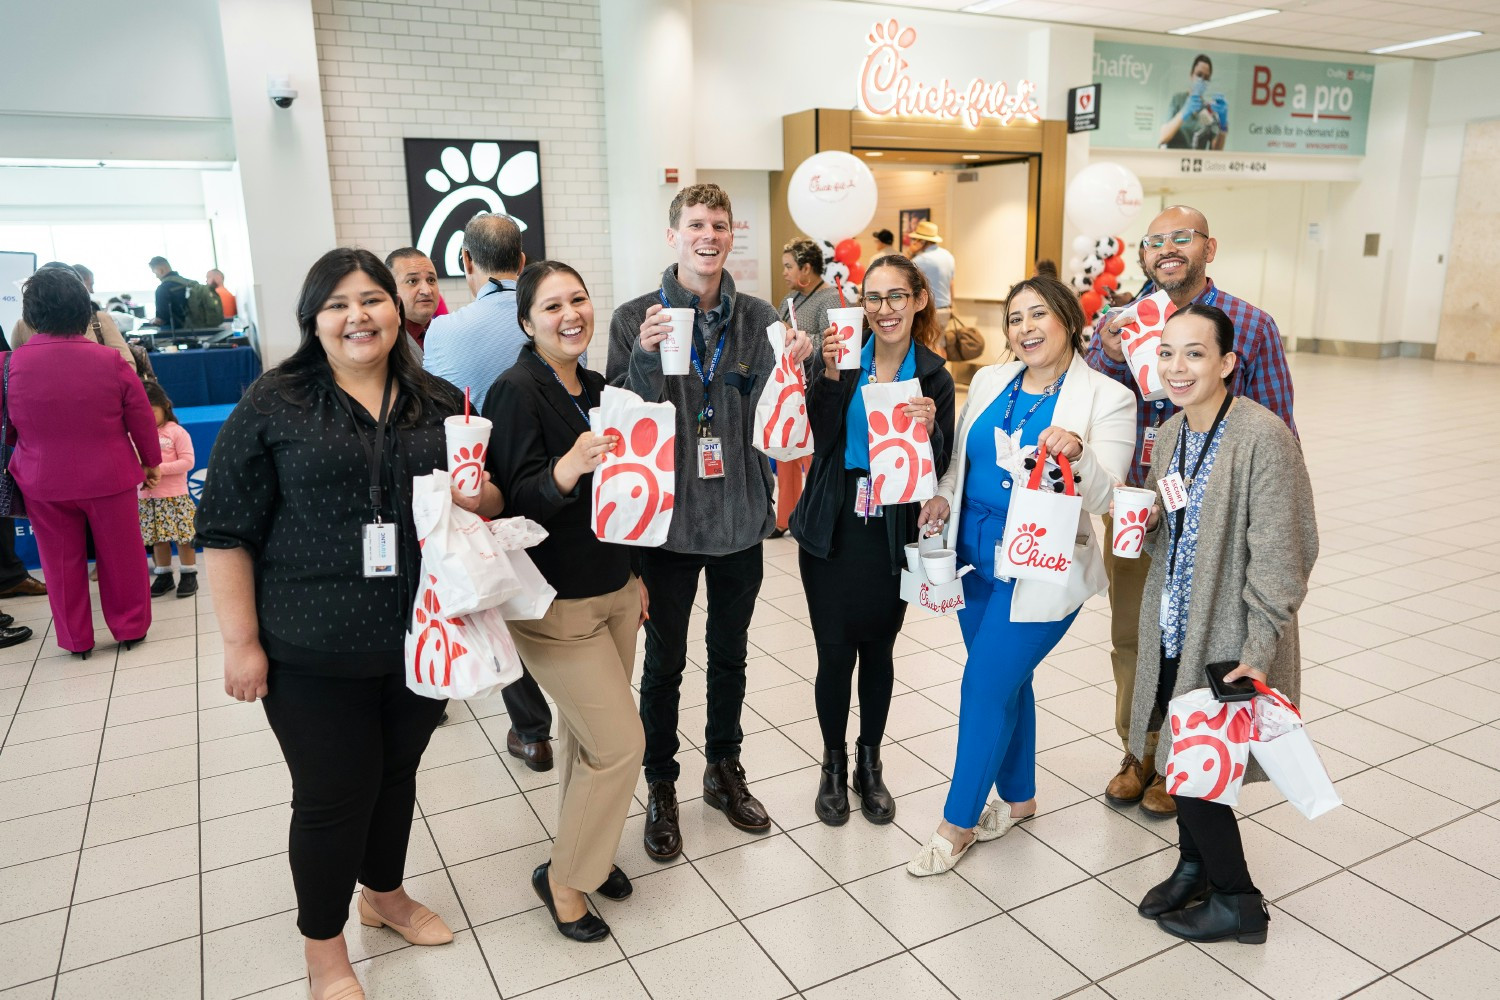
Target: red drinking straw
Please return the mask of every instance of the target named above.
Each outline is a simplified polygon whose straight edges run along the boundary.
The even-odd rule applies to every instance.
[[[467,385],[465,388],[465,422],[466,424],[470,422],[470,389]]]
[[[840,303],[840,308],[846,308],[846,303],[841,282],[835,280],[835,287]]]

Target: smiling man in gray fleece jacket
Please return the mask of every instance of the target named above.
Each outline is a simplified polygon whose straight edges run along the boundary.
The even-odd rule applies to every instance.
[[[662,548],[643,550],[642,575],[651,601],[639,706],[647,743],[643,768],[650,790],[643,843],[649,856],[665,862],[682,851],[676,799],[679,691],[686,660],[688,626],[700,573],[706,574],[709,615],[707,623],[707,714],[703,796],[739,829],[761,833],[771,826],[766,810],[749,792],[739,758],[742,739],[740,717],[746,684],[747,633],[763,575],[762,541],[773,531],[772,479],[766,458],[752,447],[755,402],[776,361],[765,329],[778,320],[775,310],[763,300],[738,293],[724,266],[733,244],[732,212],[728,195],[715,184],[685,187],[671,202],[667,240],[678,260],[663,273],[661,287],[617,307],[611,324],[607,380],[652,401],[670,400],[676,407],[676,490],[671,530]],[[664,376],[657,347],[669,329],[664,307],[695,309],[693,364],[687,376]],[[811,341],[799,332],[790,341],[799,362],[811,354]]]

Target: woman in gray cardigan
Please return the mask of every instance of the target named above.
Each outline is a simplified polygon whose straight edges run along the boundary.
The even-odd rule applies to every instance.
[[[1249,398],[1231,398],[1225,385],[1236,363],[1232,321],[1218,308],[1194,304],[1175,313],[1163,332],[1158,365],[1174,401],[1184,410],[1162,425],[1146,485],[1153,490],[1174,475],[1182,477],[1188,505],[1174,514],[1153,510],[1150,518],[1152,563],[1142,602],[1139,661],[1131,715],[1130,747],[1138,757],[1144,755],[1146,737],[1174,696],[1209,686],[1204,665],[1227,661],[1238,663],[1225,680],[1255,677],[1297,702],[1300,694],[1300,656],[1296,618],[1319,549],[1312,490],[1300,449],[1281,419]],[[1234,812],[1230,806],[1174,795],[1178,811],[1180,860],[1171,876],[1148,892],[1137,910],[1170,933],[1196,942],[1234,937],[1245,943],[1264,943],[1269,914],[1248,872]],[[1266,776],[1252,760],[1244,781],[1264,781]],[[1169,754],[1163,747],[1155,757],[1163,773]],[[1170,728],[1161,728],[1161,741],[1171,740]]]

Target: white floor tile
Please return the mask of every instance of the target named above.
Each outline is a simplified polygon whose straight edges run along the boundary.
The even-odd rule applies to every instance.
[[[893,955],[902,950],[900,944],[841,888],[828,891],[749,918],[744,925],[798,990],[803,990]],[[840,942],[837,948],[829,948],[829,942]]]
[[[1350,872],[1343,872],[1280,900],[1276,906],[1387,971],[1392,971],[1460,936],[1460,931]],[[1351,914],[1360,914],[1359,919],[1350,919]]]
[[[912,954],[962,1000],[988,1000],[997,996],[1022,1000],[1050,1000],[1070,994],[1089,983],[1084,975],[1022,927],[1010,916],[1002,915],[916,949]]]
[[[694,1000],[701,997],[734,997],[746,1000],[771,1000],[796,995],[792,985],[741,924],[731,924],[637,957],[631,963],[654,1000]]]
[[[1483,996],[1493,996],[1500,981],[1500,950],[1485,945],[1471,938],[1463,938],[1399,971],[1397,977],[1433,1000],[1466,1000]]]

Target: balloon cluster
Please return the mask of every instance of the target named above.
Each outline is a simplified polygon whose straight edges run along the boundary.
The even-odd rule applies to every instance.
[[[824,258],[823,279],[841,293],[843,300],[852,304],[858,300],[865,269],[859,262],[861,251],[858,241],[852,238],[845,238],[835,245],[825,240],[820,243]]]
[[[874,176],[865,163],[847,152],[823,151],[812,155],[797,166],[788,182],[788,208],[794,222],[799,229],[821,245],[825,261],[823,279],[842,293],[845,302],[858,300],[864,269],[859,262],[861,247],[852,236],[866,228],[875,212],[878,195]]]
[[[1093,323],[1109,304],[1111,295],[1117,288],[1125,266],[1124,255],[1125,243],[1121,237],[1106,237],[1098,239],[1087,236],[1078,236],[1072,246],[1074,256],[1069,260],[1070,283],[1079,294],[1080,302],[1089,323]]]

